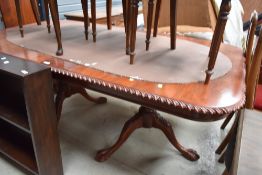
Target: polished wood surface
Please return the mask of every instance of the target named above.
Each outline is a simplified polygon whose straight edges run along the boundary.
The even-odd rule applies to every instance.
[[[0,152],[32,174],[47,175],[62,175],[63,171],[57,127],[53,97],[54,97],[52,83],[51,69],[46,66],[7,55],[0,53],[0,78],[1,84],[0,105],[4,112],[0,112],[1,117],[0,122],[1,133],[0,136]]]
[[[258,111],[250,110],[245,109],[247,110],[242,111],[242,115],[240,118],[239,125],[237,133],[237,138],[235,147],[233,163],[232,167],[231,172],[232,175],[246,175],[248,174],[257,175],[261,174],[262,170],[261,166],[262,160],[262,138],[260,134],[255,134],[257,133],[261,133],[262,131],[262,113]]]
[[[17,14],[15,4],[15,0],[1,0],[0,3],[0,7],[3,17],[5,25],[6,28],[17,26],[18,24]],[[30,0],[21,0],[21,12],[24,25],[25,24],[33,23],[36,22],[33,11],[31,7],[31,3]]]
[[[113,153],[121,147],[121,146],[129,137],[136,129],[143,128],[156,128],[161,130],[165,135],[173,146],[187,159],[191,161],[195,161],[199,159],[200,157],[196,151],[192,149],[188,149],[181,145],[178,141],[173,130],[171,123],[154,110],[143,106],[141,106],[138,112],[130,119],[126,122],[121,133],[119,138],[114,145],[108,148],[98,151],[97,155],[96,156],[96,160],[100,162],[106,161]]]
[[[213,121],[218,120],[226,116],[230,113],[242,107],[245,100],[245,83],[244,58],[242,54],[242,50],[231,46],[222,44],[220,50],[223,53],[229,57],[232,63],[232,70],[223,77],[213,80],[206,86],[203,82],[195,83],[180,84],[172,83],[163,83],[159,88],[159,83],[150,82],[139,80],[131,80],[127,77],[123,77],[97,70],[81,65],[46,55],[17,46],[9,42],[5,38],[5,32],[0,32],[0,51],[3,52],[40,63],[46,61],[50,62],[54,76],[60,79],[68,79],[72,82],[79,84],[85,87],[123,99],[143,105],[152,107],[152,108],[181,116],[188,119],[200,121]],[[207,41],[204,41],[193,39],[187,39],[196,42],[206,45],[211,44]],[[191,53],[185,52],[186,55]]]

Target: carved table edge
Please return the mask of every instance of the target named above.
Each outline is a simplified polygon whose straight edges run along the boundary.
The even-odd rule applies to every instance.
[[[173,99],[168,98],[146,92],[139,91],[139,90],[115,84],[87,76],[57,68],[51,67],[51,71],[57,74],[64,75],[73,78],[77,80],[84,81],[94,85],[97,85],[116,90],[145,99],[152,100],[156,102],[159,102],[163,104],[167,104],[173,106],[177,108],[184,109],[207,115],[207,114],[214,115],[221,115],[229,114],[240,109],[244,106],[245,102],[245,87],[242,91],[241,100],[237,103],[233,105],[225,107],[211,107],[199,106],[187,103]]]

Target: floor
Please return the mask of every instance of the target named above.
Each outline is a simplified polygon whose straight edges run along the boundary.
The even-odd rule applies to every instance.
[[[137,110],[139,106],[112,97],[108,97],[108,103],[101,105],[94,104],[86,100],[82,97],[78,95],[74,95],[65,101],[61,120],[59,124],[59,130],[61,146],[63,165],[65,175],[171,175],[175,174],[182,175],[220,175],[224,169],[224,165],[217,162],[218,156],[214,154],[216,148],[225,135],[225,131],[221,131],[219,127],[222,121],[206,123],[195,122],[179,118],[175,116],[163,113],[162,115],[172,123],[175,133],[181,144],[196,149],[201,156],[199,160],[195,162],[191,162],[183,158],[176,149],[175,150],[162,133],[155,129],[140,129],[133,133],[128,141],[107,161],[103,163],[97,163],[94,159],[97,150],[111,145],[118,137],[123,125]],[[0,175],[23,175],[22,172],[4,159],[0,157]],[[101,94],[90,92],[95,96],[101,96]]]

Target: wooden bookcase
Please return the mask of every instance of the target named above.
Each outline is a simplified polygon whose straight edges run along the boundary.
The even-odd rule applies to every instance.
[[[0,53],[0,131],[0,153],[6,158],[12,161],[17,165],[30,174],[51,175],[62,175],[63,173],[61,155],[57,129],[57,124],[54,105],[51,72],[48,67]]]

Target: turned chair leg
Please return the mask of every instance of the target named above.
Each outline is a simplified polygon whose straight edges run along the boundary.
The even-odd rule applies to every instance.
[[[149,50],[150,40],[152,25],[153,16],[154,6],[154,0],[148,0],[148,11],[147,22],[147,26],[146,41],[146,51],[148,51]]]
[[[85,32],[84,30],[86,40],[88,40],[88,19],[89,21],[88,16],[88,1],[86,0],[81,0],[82,8],[84,16],[84,24]]]
[[[107,24],[108,30],[111,30],[112,28],[112,0],[106,0],[106,6],[107,20]]]
[[[56,54],[58,56],[59,56],[63,55],[63,51],[61,37],[61,33],[59,17],[57,4],[57,0],[49,0],[49,4],[52,18],[56,36],[58,47]]]
[[[96,0],[91,0],[91,12],[92,24],[92,28],[93,34],[92,32],[93,36],[93,42],[96,42]]]
[[[135,50],[136,38],[137,22],[138,10],[139,4],[139,0],[130,0],[131,2],[131,7],[130,12],[131,10],[130,21],[130,64],[134,64]]]
[[[129,55],[130,53],[130,45],[131,29],[130,23],[131,9],[131,5],[130,0],[124,0],[122,1],[126,3],[123,3],[123,8],[125,7],[126,10],[125,11],[126,14],[124,14],[124,18],[126,26],[125,25],[126,35],[126,55]]]
[[[157,35],[158,29],[158,25],[160,14],[160,12],[162,0],[157,0],[155,11],[154,25],[153,36],[154,37],[158,36]]]
[[[46,21],[47,23],[48,33],[51,33],[50,19],[49,14],[49,0],[44,0],[44,5],[45,11]]]
[[[220,128],[222,129],[226,129],[225,128],[230,121],[234,115],[234,113],[232,113],[227,117],[226,118]]]
[[[127,30],[126,32],[127,22],[126,24],[127,20],[126,18],[128,17],[126,16],[127,14],[127,5],[126,0],[122,0],[122,4],[123,14],[124,23],[125,31],[126,34]]]
[[[22,17],[21,10],[20,6],[21,8],[20,0],[15,0],[15,4],[17,16],[18,23],[19,27],[19,32],[20,30],[21,37],[24,37],[23,26]]]
[[[171,41],[170,39],[171,43],[171,50],[174,50],[176,47],[176,37],[177,21],[176,17],[177,9],[177,0],[170,0],[170,35]]]
[[[180,144],[177,140],[173,131],[171,124],[159,115],[155,110],[147,108],[142,106],[141,108],[140,106],[139,112],[126,122],[123,128],[119,138],[115,144],[109,148],[98,151],[95,159],[100,162],[106,161],[115,151],[119,149],[119,148],[128,138],[136,129],[141,128],[155,128],[159,129],[163,132],[174,147],[187,159],[193,161],[195,161],[199,159],[199,154],[198,156],[197,152],[192,149],[187,149]]]
[[[38,25],[41,25],[41,23],[39,11],[38,6],[36,0],[30,0],[32,9],[33,11],[34,17]]]

